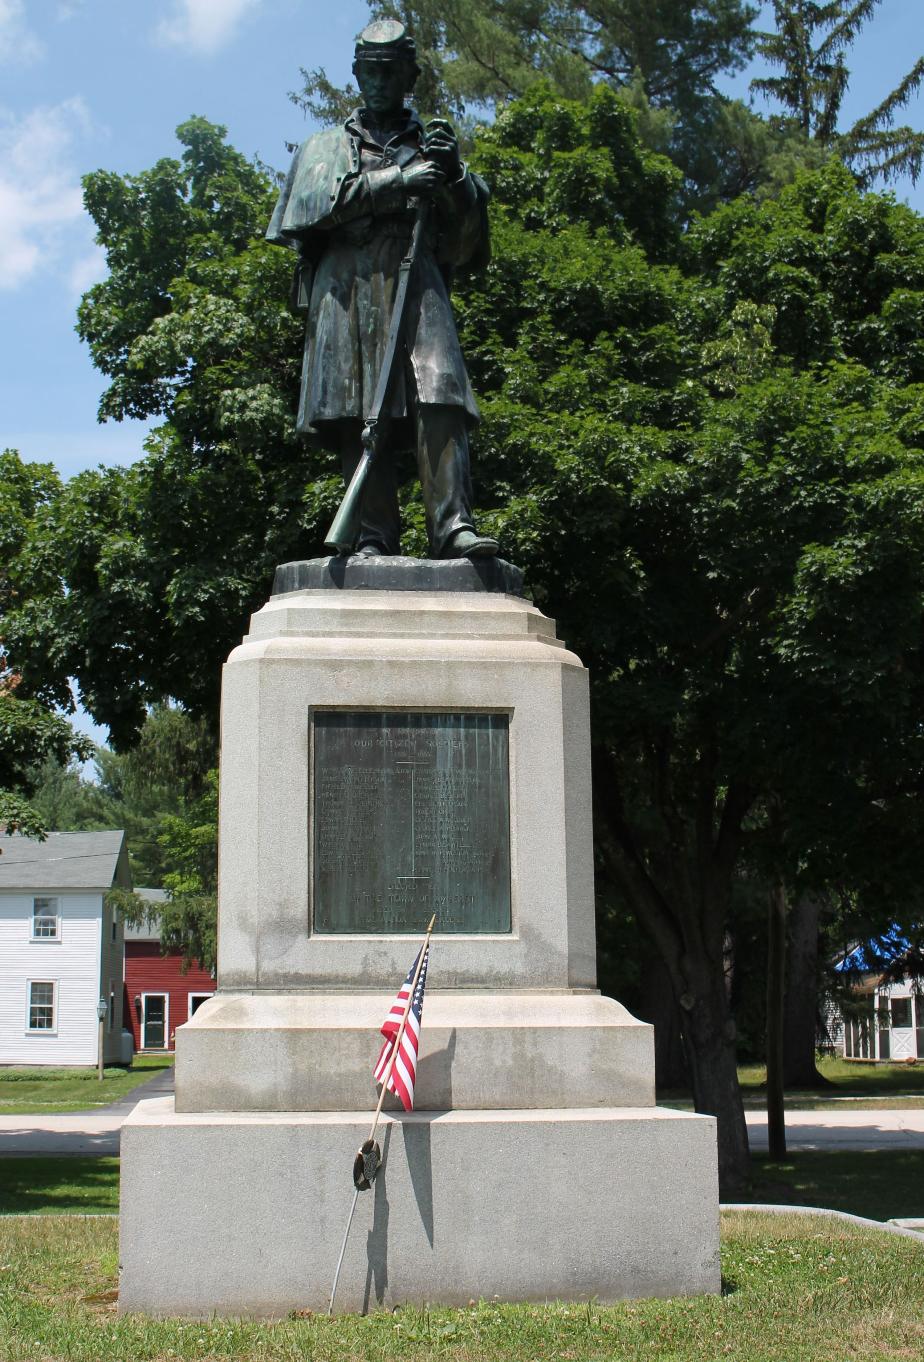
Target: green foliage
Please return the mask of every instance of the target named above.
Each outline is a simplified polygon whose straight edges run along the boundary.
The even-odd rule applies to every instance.
[[[40,814],[31,803],[21,796],[5,791],[0,791],[0,831],[8,834],[17,833],[41,841],[46,838],[46,826]]]
[[[120,749],[133,745],[148,707],[169,694],[197,714],[216,715],[220,666],[227,651],[225,620],[240,637],[250,612],[263,602],[276,562],[318,551],[338,487],[315,480],[333,466],[328,455],[307,454],[294,429],[302,328],[287,307],[291,266],[286,253],[262,240],[275,195],[271,182],[224,142],[224,131],[195,118],[182,126],[183,161],[164,160],[136,177],[100,172],[86,177],[85,197],[110,265],[110,277],[85,295],[78,324],[96,365],[111,379],[100,406],[102,417],[163,416],[164,424],[150,437],[144,459],[130,468],[86,471],[41,509],[22,554],[29,572],[46,577],[45,594],[30,606],[13,608],[5,627],[24,679],[61,698],[72,675],[78,678],[83,702]]]
[[[134,885],[167,889],[168,901],[156,908],[130,891],[114,889],[107,898],[123,919],[134,924],[156,916],[160,925],[162,950],[181,952],[187,965],[196,959],[209,969],[215,966],[217,899],[217,799],[216,744],[207,724],[176,707],[162,704],[148,712],[135,747],[120,755],[98,747],[94,752],[97,780],[87,781],[75,770],[50,761],[43,767],[34,803],[47,826],[62,830],[92,830],[115,827],[125,828]]]
[[[415,103],[426,115],[439,114],[456,120],[467,145],[475,131],[477,113],[499,110],[546,83],[563,99],[587,100],[596,84],[618,89],[625,102],[640,114],[640,137],[649,148],[672,157],[685,176],[684,209],[701,208],[760,184],[777,182],[779,170],[772,164],[784,143],[792,156],[802,150],[787,129],[771,131],[741,103],[717,95],[714,84],[720,74],[741,69],[753,50],[756,7],[739,0],[610,0],[589,4],[582,0],[504,0],[369,0],[373,17],[397,16],[415,33],[422,73],[414,92]],[[303,88],[289,97],[322,124],[339,122],[357,101],[354,87],[335,88],[322,70],[302,71]]]
[[[88,756],[92,745],[74,732],[65,718],[53,710],[56,705],[73,708],[68,684],[47,685],[47,675],[36,675],[31,687],[25,680],[10,621],[15,614],[29,619],[34,630],[42,627],[41,599],[46,593],[61,594],[61,582],[49,568],[48,546],[40,543],[36,530],[45,511],[60,494],[60,483],[50,465],[24,464],[15,450],[0,452],[0,828],[6,832],[18,832],[40,839],[44,837],[44,824],[38,811],[28,800],[36,785],[35,766],[48,758],[61,762]],[[55,647],[50,640],[46,644],[50,651]]]
[[[39,701],[18,697],[12,683],[0,687],[0,789],[33,789],[32,771],[36,763],[48,757],[66,761],[73,753],[82,758],[90,755],[91,745],[85,738],[75,735],[69,723],[60,716],[50,712]]]
[[[433,106],[455,112],[466,104],[495,105],[528,92],[538,79],[549,78],[566,98],[585,97],[599,77],[622,84],[639,70],[650,98],[684,112],[710,92],[719,73],[742,68],[752,46],[751,27],[757,9],[741,0],[645,0],[607,0],[591,4],[578,0],[563,5],[545,0],[509,0],[501,6],[489,0],[371,0],[372,15],[400,17],[416,35],[421,62],[434,76]]]
[[[779,101],[802,136],[834,150],[857,171],[861,184],[868,185],[880,179],[887,182],[908,173],[915,183],[924,163],[924,134],[907,127],[893,128],[895,115],[919,89],[924,78],[924,56],[917,59],[908,73],[877,107],[842,133],[838,127],[840,112],[849,83],[848,52],[882,0],[834,0],[820,5],[816,0],[773,0],[776,32],[759,34],[758,49],[771,65],[781,68],[781,74],[752,81],[753,88]]]
[[[706,1038],[728,1027],[722,1011],[727,933],[751,934],[740,872],[764,873],[785,852],[786,871],[799,887],[852,885],[881,912],[914,912],[920,884],[924,585],[921,309],[924,239],[920,217],[890,199],[859,193],[853,176],[835,161],[799,176],[772,201],[736,200],[680,235],[661,219],[631,218],[610,170],[619,157],[600,157],[587,115],[541,91],[504,114],[479,140],[475,159],[495,187],[495,257],[486,279],[466,283],[458,312],[484,416],[476,447],[477,494],[510,557],[523,565],[535,598],[591,669],[601,937],[605,950],[627,905],[670,964],[675,996],[691,1008],[686,1037],[701,1023]],[[560,214],[550,186],[566,158],[594,166],[600,196],[571,197]],[[785,807],[786,848],[769,843],[769,803]]]
[[[218,772],[213,770],[207,775],[204,794],[178,815],[163,818],[159,838],[169,868],[164,876],[164,886],[168,892],[168,900],[161,910],[161,946],[164,952],[176,951],[182,954],[186,967],[197,960],[205,969],[215,969],[217,936],[217,864]]]
[[[162,887],[170,863],[159,839],[166,816],[179,815],[204,792],[217,755],[215,739],[205,720],[196,720],[177,706],[158,704],[146,714],[136,746],[121,755],[100,747],[94,750],[95,779],[85,779],[78,770],[49,759],[37,774],[33,802],[47,827],[62,831],[91,831],[117,827],[125,829],[133,882],[137,886]]]
[[[726,934],[742,921],[741,872],[768,864],[767,808],[784,808],[788,872],[803,885],[846,884],[893,906],[920,876],[920,837],[924,437],[924,234],[921,218],[887,197],[864,194],[836,159],[799,175],[773,199],[740,198],[684,230],[678,170],[637,138],[645,117],[603,83],[580,103],[539,84],[479,134],[471,159],[492,185],[493,261],[485,275],[459,282],[460,335],[484,413],[475,448],[476,495],[483,523],[522,567],[536,599],[591,669],[602,938],[627,907],[657,943],[684,1011],[698,1104],[733,1126],[734,1049],[724,981]],[[320,548],[319,533],[339,489],[327,456],[302,450],[293,433],[299,334],[286,309],[285,253],[261,244],[270,191],[213,131],[196,124],[180,185],[176,163],[108,187],[94,208],[120,283],[108,294],[91,293],[82,315],[115,379],[108,401],[163,411],[166,421],[132,470],[81,475],[50,506],[20,555],[31,571],[52,562],[40,636],[31,617],[11,612],[24,677],[49,675],[48,653],[124,743],[131,741],[149,700],[168,693],[214,726],[220,664],[266,591],[274,562]],[[214,808],[177,809],[168,844],[178,935],[207,959],[213,910]],[[137,236],[156,183],[175,223],[171,280],[148,274]],[[419,540],[419,500],[411,493],[407,546]],[[104,346],[106,315],[115,309],[119,336]],[[884,875],[882,846],[896,850]]]

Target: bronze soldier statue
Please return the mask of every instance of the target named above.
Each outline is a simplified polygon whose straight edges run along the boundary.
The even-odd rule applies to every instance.
[[[463,165],[453,128],[441,119],[424,126],[405,102],[419,74],[414,41],[399,21],[385,20],[370,24],[357,39],[353,69],[364,103],[342,126],[313,135],[299,147],[267,233],[268,240],[298,249],[297,305],[308,314],[297,426],[341,454],[344,477],[349,482],[360,459],[363,433],[389,347],[389,330],[401,262],[407,255],[420,202],[428,204],[418,252],[409,276],[384,417],[388,430],[387,448],[372,461],[363,494],[357,553],[366,556],[399,553],[399,454],[414,451],[424,500],[431,555],[435,558],[485,557],[497,553],[497,542],[477,533],[473,522],[468,433],[480,418],[462,356],[447,292],[454,268],[484,266],[489,254],[485,185]]]

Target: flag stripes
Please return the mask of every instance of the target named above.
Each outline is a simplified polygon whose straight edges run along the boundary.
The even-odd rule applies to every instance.
[[[415,987],[414,980],[420,954],[415,959],[404,983],[398,993],[381,1028],[381,1032],[386,1038],[373,1071],[375,1083],[384,1083],[412,987],[414,991],[404,1029],[391,1071],[384,1086],[398,1097],[406,1111],[413,1110],[420,1032],[429,950],[427,945]]]

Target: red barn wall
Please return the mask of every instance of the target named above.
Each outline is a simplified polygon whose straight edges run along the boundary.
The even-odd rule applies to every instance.
[[[168,995],[168,1049],[173,1050],[175,1029],[188,1020],[188,994],[215,993],[217,983],[211,974],[195,965],[190,967],[184,975],[182,968],[182,956],[178,954],[162,955],[158,941],[125,940],[125,976],[123,1014],[133,1033],[136,1051],[141,1048],[141,1016],[134,999],[145,993],[163,993]]]

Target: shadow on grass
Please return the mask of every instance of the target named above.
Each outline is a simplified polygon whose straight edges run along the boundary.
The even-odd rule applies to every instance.
[[[874,1150],[853,1151],[795,1152],[782,1161],[774,1162],[767,1155],[753,1157],[750,1194],[752,1201],[836,1209],[877,1220],[924,1216],[924,1150]]]
[[[104,1213],[117,1211],[119,1196],[119,1158],[73,1156],[49,1157],[0,1157],[0,1214],[42,1213],[47,1214]]]

